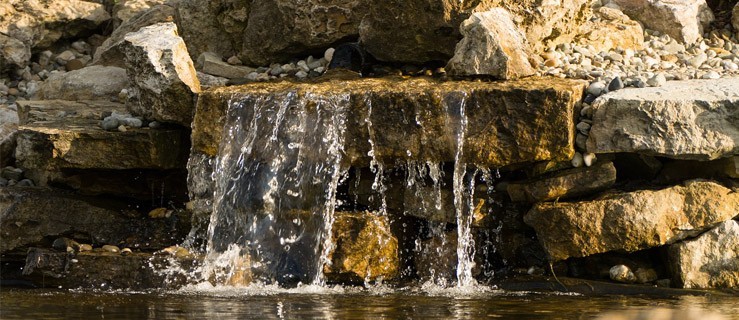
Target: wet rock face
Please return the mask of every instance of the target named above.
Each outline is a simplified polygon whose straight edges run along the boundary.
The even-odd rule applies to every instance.
[[[183,40],[177,34],[177,26],[173,23],[161,23],[143,28],[137,32],[127,34],[121,46],[125,56],[127,74],[132,85],[132,91],[126,105],[133,114],[163,122],[170,122],[189,127],[193,117],[194,94],[200,92],[200,86],[193,64]]]
[[[704,160],[711,160],[736,154],[739,150],[739,97],[736,93],[739,83],[734,77],[721,79],[694,81],[671,81],[658,88],[627,89],[615,91],[599,98],[592,104],[595,110],[587,144],[588,151],[594,153],[628,152],[662,156],[679,159]]]
[[[646,28],[662,32],[683,43],[690,44],[694,43],[702,37],[703,31],[714,20],[714,16],[705,0],[674,0],[670,1],[660,0],[614,0],[614,2],[622,8],[623,12],[630,16],[631,18],[644,24]]]
[[[380,279],[389,280],[396,278],[399,274],[400,269],[398,247],[398,239],[391,233],[389,221],[387,216],[379,216],[375,213],[365,212],[337,212],[335,221],[332,227],[332,235],[335,248],[329,256],[333,263],[324,267],[324,272],[329,279],[349,281],[372,281]]]
[[[0,228],[3,240],[0,244],[0,254],[19,250],[25,251],[29,246],[45,244],[60,236],[68,236],[97,245],[112,243],[139,249],[148,249],[165,247],[180,242],[189,230],[189,218],[184,216],[173,216],[169,219],[148,220],[127,216],[125,206],[108,200],[104,206],[88,202],[86,198],[62,191],[31,187],[15,187],[11,188],[0,188]]]
[[[253,112],[248,107],[252,103],[266,99],[277,101],[289,98],[288,104],[307,104],[304,112],[316,113],[314,97],[323,95],[345,101],[329,108],[346,111],[345,161],[366,165],[369,161],[368,153],[372,148],[375,159],[390,165],[400,160],[454,161],[457,142],[454,138],[459,130],[460,109],[463,105],[467,120],[464,138],[464,155],[467,162],[492,167],[522,162],[554,159],[569,160],[574,152],[574,105],[580,99],[583,86],[581,82],[550,79],[535,79],[501,83],[457,82],[438,82],[422,79],[402,81],[392,80],[366,79],[354,81],[330,81],[314,84],[277,83],[225,88],[204,92],[200,97],[193,126],[193,152],[216,156],[223,133],[222,121],[231,98],[243,101],[244,119]],[[278,137],[287,143],[292,140],[299,141],[302,133],[286,128]],[[294,119],[303,107],[288,110],[285,117]],[[368,121],[372,127],[372,137],[369,136]],[[369,143],[371,137],[374,147]],[[275,103],[272,108],[280,107]]]
[[[531,75],[535,72],[528,60],[526,39],[516,28],[508,11],[501,8],[496,8],[485,12],[473,13],[471,17],[463,22],[460,28],[464,38],[457,44],[454,57],[447,63],[446,70],[453,75],[490,75],[499,79],[513,79]]]
[[[120,289],[131,290],[136,290],[156,288],[176,289],[193,281],[185,274],[167,274],[159,271],[168,268],[194,269],[201,263],[198,258],[191,256],[181,257],[137,252],[124,255],[113,253],[96,251],[73,254],[38,248],[31,248],[23,272],[24,278],[31,280],[35,284],[42,287],[80,288],[110,290]]]
[[[721,222],[734,217],[739,211],[739,194],[713,182],[694,180],[677,186],[655,191],[642,190],[628,193],[608,194],[595,200],[572,203],[541,203],[534,206],[524,218],[527,224],[535,229],[540,241],[548,253],[551,260],[557,261],[573,257],[582,257],[594,254],[616,250],[630,252],[672,243],[699,234]]]
[[[241,59],[248,64],[264,65],[277,61],[284,61],[292,58],[297,55],[316,50],[324,49],[334,43],[352,37],[356,37],[357,29],[366,9],[374,5],[367,5],[357,0],[319,1],[321,0],[298,1],[294,0],[268,0],[253,2],[249,8],[248,24],[243,32],[243,45],[240,55]],[[270,23],[261,23],[265,21],[270,21]]]
[[[677,285],[684,288],[736,288],[739,284],[739,221],[729,220],[720,224],[714,228],[693,239],[674,244],[669,247],[669,257],[674,280]]]

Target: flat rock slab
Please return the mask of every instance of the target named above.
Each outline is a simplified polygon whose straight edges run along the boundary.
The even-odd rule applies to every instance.
[[[125,113],[126,109],[125,104],[101,100],[80,100],[76,101],[60,100],[27,100],[15,102],[18,107],[17,112],[20,126],[34,122],[43,121],[66,120],[71,118],[75,118],[91,120],[102,120],[105,112],[111,112],[115,111],[121,114]]]
[[[600,153],[631,152],[681,159],[698,160],[709,160],[739,154],[739,78],[723,78],[714,80],[669,81],[663,87],[649,88],[631,88],[615,91],[601,97],[594,102],[595,111],[587,145],[588,152]]]
[[[605,195],[595,200],[569,203],[564,202],[536,204],[524,217],[524,221],[534,228],[540,241],[547,252],[551,260],[558,261],[573,257],[582,257],[615,250],[627,252],[631,252],[672,243],[698,234],[720,223],[736,216],[739,211],[739,193],[711,181],[692,180],[680,185],[656,191],[646,190]]]
[[[62,169],[171,169],[184,168],[187,157],[187,133],[182,129],[152,129],[146,128],[132,129],[125,132],[112,132],[102,130],[98,125],[99,120],[81,119],[71,120],[40,121],[19,126],[16,151],[15,155],[18,166],[25,169],[57,170]]]
[[[62,190],[36,187],[7,187],[0,190],[0,254],[16,250],[24,251],[30,246],[46,244],[61,236],[76,237],[81,241],[97,246],[107,244],[112,244],[142,249],[166,247],[182,241],[190,228],[189,216],[177,217],[173,214],[171,219],[153,219],[143,216],[134,210],[128,209],[126,204],[107,199],[103,204],[94,198],[78,196]]]
[[[300,142],[306,134],[299,126],[300,117],[323,117],[329,119],[324,121],[344,121],[344,159],[354,164],[368,165],[370,150],[377,161],[392,164],[399,160],[455,161],[458,139],[463,131],[463,152],[466,163],[497,167],[515,163],[546,160],[569,160],[574,154],[574,136],[575,106],[581,97],[585,83],[578,81],[546,78],[530,78],[516,81],[498,82],[473,82],[465,81],[443,82],[425,78],[410,79],[390,78],[386,79],[329,80],[315,83],[295,83],[291,82],[265,83],[214,89],[202,93],[199,99],[192,133],[193,153],[216,156],[224,133],[224,124],[236,121],[275,121],[275,116],[254,118],[255,113],[283,116],[286,124],[281,127],[276,137],[282,143]],[[274,125],[269,123],[258,123],[259,127]],[[258,135],[257,139],[270,139]]]
[[[31,248],[28,253],[23,274],[25,278],[30,280],[36,285],[42,287],[52,287],[112,290],[119,289],[132,290],[155,289],[176,289],[193,281],[185,272],[164,272],[167,268],[187,270],[193,270],[202,263],[196,256],[177,257],[166,254],[156,254],[135,252],[125,256],[117,253],[99,252],[85,252],[74,254],[38,248]]]
[[[739,284],[739,221],[729,220],[693,239],[671,245],[669,249],[669,259],[675,283],[684,288],[736,288]]]
[[[557,199],[563,199],[590,194],[607,189],[615,183],[616,179],[616,169],[612,163],[603,161],[591,167],[574,168],[560,171],[553,175],[520,182],[511,182],[506,189],[512,201],[525,201],[532,202],[549,201]]]

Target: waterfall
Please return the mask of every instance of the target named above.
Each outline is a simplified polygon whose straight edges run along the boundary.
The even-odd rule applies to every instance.
[[[221,146],[215,168],[215,201],[208,234],[209,239],[206,262],[217,261],[224,252],[232,251],[234,245],[238,246],[241,256],[249,256],[254,279],[268,283],[323,283],[322,265],[327,262],[326,256],[330,249],[330,233],[336,201],[336,189],[347,168],[342,164],[348,95],[322,96],[308,94],[300,96],[294,91],[283,95],[249,96],[235,98],[229,103]]]
[[[213,211],[210,220],[203,276],[213,282],[237,285],[253,281],[293,285],[298,283],[323,285],[327,283],[323,272],[332,262],[330,257],[334,247],[332,232],[336,207],[342,203],[337,191],[349,174],[350,164],[359,170],[352,171],[359,186],[361,168],[369,169],[372,181],[372,196],[379,196],[380,204],[358,209],[391,218],[404,212],[389,212],[387,176],[396,168],[406,169],[406,187],[403,194],[414,195],[421,202],[403,202],[418,207],[403,209],[421,211],[421,216],[429,215],[434,236],[443,237],[442,243],[456,243],[456,283],[460,288],[476,285],[473,273],[475,251],[472,230],[475,184],[480,171],[474,163],[468,163],[465,147],[468,131],[467,109],[468,97],[464,91],[439,92],[429,88],[422,89],[420,95],[383,95],[359,89],[313,90],[308,86],[291,89],[283,85],[280,89],[234,94],[224,115],[223,131],[213,171]],[[456,239],[446,239],[447,224],[457,226]],[[444,181],[444,167],[452,163],[451,181]]]

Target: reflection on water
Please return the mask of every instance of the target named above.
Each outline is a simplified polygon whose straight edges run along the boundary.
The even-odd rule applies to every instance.
[[[739,315],[739,296],[683,296],[670,299],[641,297],[588,297],[576,295],[562,295],[489,291],[466,294],[439,291],[434,293],[399,290],[341,288],[306,287],[288,290],[269,287],[229,289],[217,288],[192,288],[174,293],[115,293],[6,289],[0,290],[0,319],[232,319],[305,319],[309,318],[330,319],[465,319],[492,318],[539,319],[600,319],[604,320],[637,319],[737,319]]]

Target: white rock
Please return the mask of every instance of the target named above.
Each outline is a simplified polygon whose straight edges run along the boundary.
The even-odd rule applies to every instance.
[[[599,81],[591,83],[587,89],[587,93],[591,94],[595,96],[600,96],[606,88],[605,82]]]
[[[651,87],[660,87],[664,85],[667,81],[663,73],[658,73],[652,77],[647,80],[646,84],[650,86]]]
[[[309,75],[308,74],[306,71],[302,70],[301,70],[299,71],[294,75],[298,78],[303,79],[301,78],[305,78]]]
[[[328,48],[324,53],[324,58],[329,64],[332,60],[335,49],[333,48]]]
[[[593,104],[595,111],[587,145],[589,152],[600,153],[633,152],[688,160],[711,160],[739,153],[739,126],[736,122],[739,102],[739,78],[723,78],[714,80],[686,81],[670,81],[661,87],[625,90],[618,90],[596,100]]]
[[[596,162],[597,158],[595,154],[593,153],[586,153],[582,155],[584,165],[588,167],[592,166]]]
[[[581,167],[583,166],[584,162],[582,154],[578,152],[576,152],[572,160],[571,161],[571,165],[576,168]]]
[[[710,71],[701,77],[703,78],[701,79],[717,79],[721,78],[721,76],[718,72],[714,71]]]
[[[674,283],[684,288],[736,288],[739,284],[739,221],[729,220],[720,224],[713,229],[708,231],[693,239],[671,245],[668,250],[668,255],[671,269],[674,276]]]

